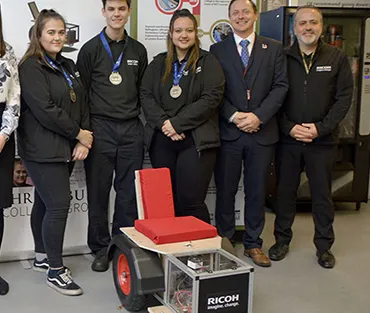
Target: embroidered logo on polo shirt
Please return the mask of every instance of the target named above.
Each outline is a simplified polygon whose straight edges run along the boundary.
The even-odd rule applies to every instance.
[[[185,71],[187,70],[184,70],[183,73],[184,76],[188,76],[189,72],[189,70]]]
[[[76,73],[75,71],[75,77],[78,78],[80,77],[80,74],[78,70]],[[73,77],[72,74],[71,76]]]
[[[331,72],[332,68],[331,66],[317,66],[316,68],[316,72]]]
[[[138,60],[127,60],[127,65],[130,66],[138,66],[139,62]]]
[[[203,69],[199,66],[196,70],[196,74],[201,72],[202,70]]]

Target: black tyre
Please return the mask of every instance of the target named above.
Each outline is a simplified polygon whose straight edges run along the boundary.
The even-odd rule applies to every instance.
[[[113,255],[113,263],[112,269],[114,282],[118,296],[124,308],[130,311],[134,312],[142,310],[146,305],[146,295],[137,295],[135,287],[137,279],[137,274],[130,255],[126,255],[124,251],[123,251],[117,247],[116,248]]]

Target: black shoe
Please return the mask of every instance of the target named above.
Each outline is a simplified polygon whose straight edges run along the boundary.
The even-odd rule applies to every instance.
[[[33,265],[33,269],[34,271],[43,272],[47,272],[49,268],[49,264],[47,258],[45,258],[41,261],[36,260],[38,259],[34,259]]]
[[[47,258],[45,258],[41,261],[38,261],[35,257],[33,264],[33,270],[39,272],[47,272],[49,268],[49,263]],[[71,270],[67,267],[64,268],[68,271],[69,276],[70,275],[72,274]]]
[[[54,271],[48,270],[47,279],[47,285],[60,293],[64,295],[73,296],[77,296],[82,294],[83,292],[80,286],[79,286],[73,281],[66,268],[62,268],[56,272]]]
[[[328,268],[329,269],[334,267],[335,265],[335,260],[336,262],[334,255],[330,252],[332,251],[328,250],[322,253],[321,254],[318,250],[316,254],[318,258],[318,264],[324,268]]]
[[[270,259],[274,261],[279,261],[285,258],[285,257],[289,251],[289,245],[279,243],[275,243],[269,250],[268,252],[269,256]]]
[[[93,271],[100,272],[104,272],[108,270],[109,268],[109,262],[107,257],[105,253],[103,254],[98,254],[93,262],[91,267]]]
[[[0,276],[0,295],[5,295],[7,294],[9,290],[9,286],[7,282],[3,279]]]

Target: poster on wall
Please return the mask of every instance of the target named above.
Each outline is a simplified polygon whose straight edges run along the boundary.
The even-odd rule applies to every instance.
[[[149,0],[145,1],[138,1],[138,40],[144,44],[148,48],[149,59],[161,52],[165,51],[166,47],[166,40],[168,32],[168,27],[171,17],[175,11],[184,8],[189,9],[195,16],[198,22],[199,30],[199,35],[203,49],[208,50],[210,45],[225,38],[232,29],[228,19],[228,8],[229,0]]]
[[[298,0],[298,6],[303,5],[312,5],[320,7],[332,7],[347,8],[351,8],[366,9],[370,8],[370,1],[368,0]]]
[[[91,0],[78,1],[70,0],[38,0],[34,1],[20,0],[1,0],[1,7],[3,30],[5,39],[14,49],[17,59],[21,59],[27,48],[30,34],[35,20],[42,9],[54,9],[64,17],[67,23],[67,41],[62,50],[65,57],[76,60],[79,50],[85,42],[100,32],[105,25],[105,21],[101,13],[102,5],[101,1]],[[33,257],[34,244],[30,224],[30,219],[34,198],[34,189],[33,184],[21,160],[17,156],[14,162],[13,189],[13,206],[4,210],[5,224],[5,230],[1,253],[1,260],[12,260]],[[71,176],[71,200],[64,244],[64,250],[66,254],[88,252],[87,243],[87,195],[83,162],[76,162],[74,170]],[[17,15],[17,27],[14,27],[14,15]],[[89,10],[85,11],[88,5]]]
[[[35,20],[39,13],[43,9],[54,9],[65,18],[67,25],[67,42],[63,48],[63,52],[66,57],[76,60],[79,50],[85,42],[100,32],[106,23],[101,13],[102,5],[101,1],[93,0],[76,1],[72,0],[37,0],[33,1],[25,0],[1,0],[1,8],[3,23],[4,38],[14,48],[17,58],[20,59],[26,51],[29,41],[29,36]],[[17,16],[17,26],[14,28],[14,17]],[[88,6],[89,10],[85,10]]]

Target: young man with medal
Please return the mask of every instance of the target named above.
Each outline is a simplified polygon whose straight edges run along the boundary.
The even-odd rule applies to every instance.
[[[66,39],[66,24],[62,16],[53,10],[42,10],[35,22],[29,47],[20,63],[19,72],[21,91],[21,116],[18,129],[18,152],[35,186],[35,194],[31,217],[31,226],[34,239],[36,256],[33,265],[35,271],[47,272],[46,284],[64,295],[75,296],[82,294],[82,290],[72,279],[69,269],[64,266],[62,257],[64,236],[68,214],[70,207],[70,183],[69,178],[75,160],[84,160],[87,156],[92,145],[93,138],[90,129],[90,121],[86,95],[76,67],[73,61],[62,56],[61,52]]]
[[[84,84],[88,94],[91,117],[91,125],[94,136],[94,145],[88,158],[85,162],[89,209],[88,244],[95,257],[92,267],[93,271],[105,271],[110,267],[105,253],[111,239],[108,221],[108,208],[113,176],[114,172],[114,188],[116,193],[112,232],[112,236],[120,234],[120,227],[132,226],[137,216],[136,199],[134,185],[134,171],[142,168],[144,136],[142,123],[139,118],[140,111],[139,94],[139,89],[144,72],[147,66],[147,53],[145,47],[126,33],[125,26],[131,13],[131,0],[103,0],[102,13],[106,20],[106,26],[100,33],[85,44],[80,51],[77,64]]]
[[[141,101],[147,123],[145,127],[145,135],[146,147],[149,153],[153,168],[166,167],[170,168],[175,206],[175,212],[177,216],[194,216],[206,222],[210,223],[210,216],[205,201],[209,183],[213,172],[216,158],[216,151],[220,144],[218,121],[218,108],[221,101],[224,88],[224,78],[221,67],[213,55],[201,49],[197,32],[198,28],[196,19],[186,8],[175,12],[171,19],[167,39],[167,52],[159,54],[150,64],[144,76],[141,88]]]
[[[224,97],[220,112],[220,126],[221,146],[218,155],[215,173],[215,180],[217,189],[216,210],[216,225],[220,235],[232,239],[235,232],[235,196],[237,192],[243,164],[245,169],[243,173],[245,198],[244,219],[245,230],[243,241],[245,249],[244,254],[252,258],[254,263],[260,266],[270,266],[270,260],[261,250],[263,241],[260,236],[263,230],[265,221],[264,210],[267,179],[275,145],[279,138],[277,121],[275,115],[281,107],[288,88],[286,72],[286,63],[281,43],[254,34],[254,26],[258,16],[256,5],[251,0],[232,0],[229,5],[229,18],[234,30],[225,40],[212,46],[211,51],[220,62],[225,74],[226,84]]]
[[[353,88],[352,74],[349,62],[343,51],[322,42],[320,38],[323,28],[323,19],[321,11],[317,7],[303,6],[298,8],[294,16],[294,32],[297,40],[286,51],[288,66],[288,75],[290,87],[281,112],[280,126],[281,132],[281,139],[277,149],[276,165],[277,173],[276,217],[274,235],[277,242],[269,249],[269,255],[272,260],[278,261],[283,259],[288,252],[292,236],[292,225],[295,217],[297,192],[299,186],[301,172],[305,168],[310,187],[312,203],[312,211],[315,228],[314,243],[317,250],[318,263],[325,268],[332,268],[335,264],[335,258],[330,249],[334,241],[333,223],[334,219],[334,210],[331,195],[332,171],[335,160],[336,146],[338,142],[338,126],[346,114],[351,104]]]

